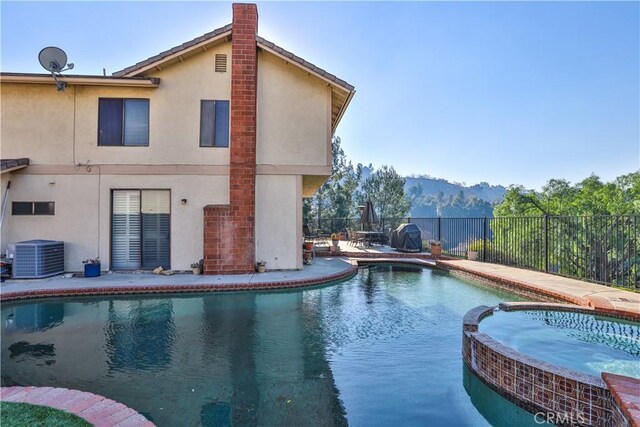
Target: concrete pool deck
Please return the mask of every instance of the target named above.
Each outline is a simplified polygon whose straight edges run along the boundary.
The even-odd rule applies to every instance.
[[[239,275],[228,275],[210,276],[181,273],[170,275],[156,275],[149,273],[108,273],[96,278],[73,277],[67,278],[59,276],[35,280],[10,280],[0,285],[0,301],[4,302],[28,298],[91,295],[106,295],[253,290],[286,289],[321,285],[347,279],[356,274],[358,265],[374,263],[399,263],[435,267],[486,282],[499,284],[504,288],[526,291],[531,294],[593,308],[605,313],[609,312],[640,321],[640,294],[606,286],[535,271],[482,262],[457,259],[431,259],[428,253],[413,254],[373,250],[373,248],[361,253],[351,251],[331,256],[317,256],[311,265],[305,265],[302,270],[280,271]]]
[[[458,271],[499,283],[518,288],[566,302],[596,309],[601,312],[619,315],[638,321],[640,317],[640,293],[633,292],[551,274],[484,262],[463,260],[440,260],[436,262],[438,267],[448,270]]]

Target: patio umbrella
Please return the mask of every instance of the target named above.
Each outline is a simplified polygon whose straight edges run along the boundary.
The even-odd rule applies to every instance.
[[[361,220],[362,224],[368,224],[370,229],[371,224],[378,224],[378,218],[371,200],[368,200],[366,203],[362,213]]]

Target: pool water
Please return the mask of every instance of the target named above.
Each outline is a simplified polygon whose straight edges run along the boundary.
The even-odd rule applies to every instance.
[[[160,426],[331,425],[381,425],[478,426],[491,424],[496,426],[535,425],[533,417],[497,395],[466,377],[467,392],[464,387],[461,348],[462,315],[480,304],[494,305],[502,301],[517,301],[519,297],[465,282],[436,270],[381,267],[362,269],[354,279],[322,288],[284,292],[213,293],[193,295],[53,299],[35,303],[3,304],[1,312],[2,385],[59,386],[94,392],[121,402],[141,412]],[[485,420],[482,407],[491,409],[493,414]],[[479,412],[474,402],[483,402]]]
[[[501,343],[517,351],[556,365],[600,377],[601,372],[607,372],[640,378],[640,323],[621,320],[584,313],[540,310],[536,311],[498,311],[482,320],[479,326],[479,331],[487,334]]]

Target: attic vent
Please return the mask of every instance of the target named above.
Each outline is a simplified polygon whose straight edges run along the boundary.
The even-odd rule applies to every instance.
[[[219,72],[223,73],[227,71],[227,55],[225,54],[216,54],[215,57],[215,72]]]

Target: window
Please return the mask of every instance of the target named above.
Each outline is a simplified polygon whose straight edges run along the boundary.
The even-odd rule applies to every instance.
[[[149,99],[142,99],[99,98],[99,107],[98,146],[149,146]]]
[[[229,147],[229,101],[215,100],[201,100],[200,135],[200,147]]]
[[[12,215],[55,215],[55,202],[12,202]]]

